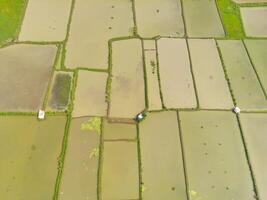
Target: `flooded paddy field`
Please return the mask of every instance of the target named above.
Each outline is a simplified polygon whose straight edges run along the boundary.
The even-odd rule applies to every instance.
[[[105,116],[107,112],[106,93],[106,89],[107,73],[99,72],[93,72],[84,70],[80,70],[78,76],[77,85],[75,94],[74,107],[73,116],[75,117],[88,116]]]
[[[267,185],[267,181],[266,183],[267,177],[266,168],[267,164],[266,151],[265,149],[267,144],[267,134],[266,136],[267,128],[267,114],[265,113],[255,114],[247,113],[240,116],[242,128],[247,146],[248,151],[250,159],[251,159],[252,169],[256,179],[256,185],[257,185],[260,198],[264,200],[265,199],[267,198],[267,190],[266,192]]]
[[[134,29],[134,25],[132,9],[132,2],[129,0],[80,0],[76,2],[72,18],[70,31],[68,41],[67,40],[65,66],[69,68],[74,68],[81,67],[103,69],[108,69],[108,40],[117,37],[129,36],[133,35]]]
[[[223,26],[222,25],[219,14],[217,9],[215,0],[182,0],[183,4],[184,13],[186,29],[187,31],[187,35],[191,37],[222,37],[225,35]]]
[[[43,200],[52,199],[56,182],[58,168],[58,158],[60,155],[66,119],[64,116],[52,116],[41,122],[37,120],[35,116],[0,116],[0,167],[0,174],[1,178],[0,185],[0,195],[1,199],[8,199],[34,200],[38,199]]]
[[[140,137],[141,160],[142,176],[142,185],[143,191],[142,193],[143,199],[152,199],[156,200],[167,199],[186,199],[186,189],[184,177],[183,159],[181,152],[181,146],[179,134],[179,130],[176,112],[170,111],[172,112],[161,112],[149,113],[146,120],[139,125]]]
[[[59,194],[59,199],[63,200],[84,199],[97,199],[98,166],[99,155],[100,133],[101,119],[93,117],[83,117],[79,118],[74,118],[71,123],[70,128],[69,139],[68,146],[65,159],[64,168]]]
[[[103,156],[101,184],[102,196],[102,200],[121,199],[139,199],[139,179],[137,149],[137,142],[119,141],[114,142],[104,142]]]
[[[243,21],[245,32],[247,36],[258,37],[267,37],[267,7],[257,7],[247,8],[243,7],[245,8],[241,8],[241,14]]]
[[[9,200],[166,200],[266,200],[267,162],[266,158],[267,106],[267,47],[265,13],[266,3],[244,3],[252,0],[70,0],[47,1],[35,0],[0,0],[0,199]]]
[[[65,39],[67,31],[67,27],[68,19],[71,7],[71,0],[60,0],[56,1],[52,0],[29,0],[26,11],[21,30],[19,36],[19,41],[61,41]]]
[[[163,96],[163,102],[166,108],[192,108],[196,107],[196,100],[194,86],[190,67],[190,63],[186,41],[185,39],[173,39],[163,38],[157,41],[158,48],[159,66],[161,88]]]
[[[216,43],[214,40],[206,39],[192,39],[188,41],[189,47],[192,63],[193,72],[195,77],[196,86],[198,93],[199,103],[201,108],[214,109],[231,109],[233,106],[231,95],[227,83],[223,69],[220,59],[219,54],[217,50]]]
[[[143,58],[141,41],[138,39],[132,39],[128,40],[117,41],[112,44],[112,73],[110,95],[109,118],[135,118],[136,115],[145,109],[145,98],[144,77]]]
[[[265,91],[266,94],[267,92],[267,50],[267,40],[245,40],[244,42],[247,49],[252,62],[256,70],[262,85]]]
[[[55,110],[65,110],[67,107],[69,103],[70,99],[70,92],[72,84],[72,76],[73,74],[69,72],[56,72],[53,78],[52,87],[52,88],[50,92],[50,96],[48,102],[48,109]]]
[[[220,50],[222,55],[229,79],[237,105],[242,109],[250,110],[254,110],[267,109],[267,103],[265,95],[256,75],[252,65],[250,61],[242,41],[234,40],[219,40],[218,42]]]
[[[41,45],[19,44],[9,46],[0,49],[0,97],[1,95],[0,104],[0,112],[21,111],[35,111],[39,109],[42,105],[43,101],[51,74],[54,61],[56,54],[56,46],[52,45]]]
[[[148,38],[159,36],[169,36],[175,37],[180,36],[184,36],[184,26],[182,16],[182,10],[180,1],[172,0],[167,0],[163,1],[159,0],[135,0],[135,9],[137,21],[138,33],[141,37]]]
[[[235,115],[230,112],[218,111],[197,111],[193,112],[180,112],[181,128],[184,146],[184,154],[186,165],[186,169],[188,181],[188,188],[190,199],[199,199],[212,200],[217,199],[221,200],[230,199],[239,199],[250,200],[254,198],[253,185],[248,164],[244,153],[244,149],[241,135]],[[203,178],[205,179],[205,183],[203,183]]]

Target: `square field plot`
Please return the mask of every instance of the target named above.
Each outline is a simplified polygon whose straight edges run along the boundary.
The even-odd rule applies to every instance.
[[[73,68],[82,67],[87,68],[108,69],[108,58],[109,54],[108,41],[113,38],[133,35],[134,29],[134,23],[132,9],[132,1],[128,0],[80,0],[75,2],[75,8],[73,12],[71,23],[69,36],[66,47],[66,55],[65,66],[69,68]]]
[[[23,200],[42,200],[53,199],[58,170],[58,159],[60,155],[66,119],[64,116],[58,116],[48,117],[43,121],[38,121],[35,116],[0,116],[0,175],[1,179],[0,184],[0,197],[4,200],[14,200],[18,199]]]
[[[148,38],[159,36],[167,36],[171,37],[184,36],[184,26],[182,18],[182,12],[180,0],[163,0],[165,1],[159,0],[135,0],[136,22],[137,20],[138,33],[141,37]]]
[[[266,151],[267,143],[267,113],[247,113],[245,114],[241,114],[240,116],[242,128],[244,135],[248,152],[252,166],[253,173],[255,176],[257,188],[259,193],[260,199],[264,200],[267,199],[267,181],[266,183],[267,177],[267,171],[266,173],[267,161]]]
[[[217,9],[215,0],[182,0],[183,4],[184,11],[185,23],[188,37],[224,37],[225,33],[224,32],[223,26],[221,22],[219,14]]]
[[[57,50],[55,45],[37,45],[21,44],[17,44],[0,49],[0,97],[0,112],[19,111],[36,111],[42,106],[43,100],[47,87],[51,74],[52,68]]]
[[[267,7],[251,7],[247,8],[243,7],[245,8],[241,8],[241,13],[242,19],[244,26],[245,32],[247,36],[262,37],[267,37]]]
[[[102,186],[101,184],[102,198],[103,200],[132,199],[139,199],[139,176],[138,169],[139,169],[138,165],[137,142],[132,142],[119,141],[115,142],[104,142],[103,160],[102,173]]]
[[[26,11],[26,12],[19,37],[19,41],[62,41],[65,39],[67,31],[67,25],[70,13],[71,7],[71,0],[29,0]]]
[[[254,199],[253,183],[248,165],[240,131],[237,120],[235,115],[229,111],[189,111],[189,112],[180,112],[180,118],[182,135],[184,147],[184,154],[187,174],[190,199],[221,200],[228,200],[232,199],[241,200],[250,200]]]
[[[74,117],[89,116],[106,116],[107,112],[106,93],[106,88],[107,74],[102,72],[94,72],[82,70],[80,70],[78,76],[77,86],[76,89],[74,103],[74,108],[73,115]]]
[[[76,118],[72,119],[68,141],[68,145],[65,159],[64,168],[64,172],[62,176],[61,184],[59,194],[59,200],[72,200],[76,199],[93,200],[97,199],[97,187],[99,151],[101,118],[95,118],[83,117],[81,118]]]

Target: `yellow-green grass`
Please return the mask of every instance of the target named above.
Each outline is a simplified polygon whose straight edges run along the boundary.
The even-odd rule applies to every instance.
[[[217,4],[222,20],[225,29],[226,35],[226,37],[231,38],[244,38],[245,36],[243,29],[242,23],[240,15],[240,9],[239,5],[236,4],[230,0],[217,0]]]
[[[20,23],[24,13],[24,8],[25,10],[27,0],[0,0],[0,46],[9,41],[12,41],[17,35],[19,29]]]

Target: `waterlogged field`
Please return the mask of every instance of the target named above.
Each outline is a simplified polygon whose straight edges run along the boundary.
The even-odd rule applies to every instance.
[[[16,44],[0,49],[0,94],[2,98],[0,100],[0,112],[15,111],[35,111],[41,107],[49,81],[50,75],[51,77],[52,68],[56,54],[56,46],[52,45],[42,45],[20,44]]]
[[[56,182],[58,167],[58,159],[60,155],[66,119],[64,116],[52,116],[41,122],[37,121],[36,116],[0,116],[0,167],[0,174],[1,178],[0,185],[0,195],[1,199],[12,200],[10,199],[33,200],[39,199],[42,200],[52,199]]]
[[[267,162],[266,158],[267,104],[267,72],[266,5],[265,0],[221,0],[62,0],[55,1],[28,0],[0,0],[0,199],[7,200],[148,200],[266,200]],[[45,118],[37,121],[37,113],[39,109],[45,110]],[[242,111],[238,114],[232,112],[234,106],[238,106]]]

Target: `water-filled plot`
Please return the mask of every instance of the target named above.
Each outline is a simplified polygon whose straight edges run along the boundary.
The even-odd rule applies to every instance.
[[[59,191],[59,199],[65,200],[82,199],[97,199],[98,168],[99,156],[99,148],[101,129],[101,119],[94,117],[83,117],[79,118],[73,118],[71,123],[66,154],[65,159],[64,167],[64,171],[62,175],[61,185]]]
[[[75,93],[74,106],[73,115],[74,117],[89,116],[105,116],[107,112],[106,93],[106,87],[107,77],[108,77],[107,73],[101,72],[95,72],[83,70],[80,70],[78,74],[77,86],[76,89]]]
[[[28,3],[25,15],[19,37],[19,41],[62,41],[65,39],[67,32],[67,24],[68,24],[72,0],[62,0],[58,1],[50,0],[29,0]]]
[[[184,174],[183,161],[181,150],[181,144],[179,134],[179,128],[178,124],[177,113],[173,111],[168,112],[155,112],[149,113],[144,121],[140,123],[139,128],[141,156],[142,180],[142,184],[141,186],[143,199],[149,199],[160,200],[164,199],[173,200],[179,199],[184,200],[186,199],[186,191]]]
[[[181,128],[184,147],[184,152],[188,182],[188,188],[190,199],[199,199],[212,200],[216,199],[220,200],[233,199],[237,199],[250,200],[254,198],[253,184],[248,164],[246,158],[245,150],[242,141],[242,139],[236,116],[232,113],[228,111],[190,111],[188,112],[180,112]]]
[[[138,34],[142,37],[146,38],[150,38],[158,36],[164,36],[175,37],[180,36],[180,37],[184,36],[184,26],[182,16],[182,12],[180,0],[167,0],[163,1],[159,0],[135,0],[135,7],[137,26]]]
[[[69,36],[66,47],[66,55],[65,66],[69,68],[85,67],[88,68],[107,69],[108,67],[108,40],[118,37],[128,36],[132,36],[134,32],[134,25],[132,9],[132,2],[129,0],[80,0],[75,2],[75,7],[72,18]]]
[[[40,45],[20,44],[16,44],[0,49],[0,97],[1,95],[0,104],[0,109],[2,112],[13,111],[37,111],[42,105],[47,88],[50,78],[55,57],[57,52],[56,46],[52,45]]]
[[[0,195],[1,199],[11,199],[32,200],[41,199],[39,200],[52,199],[54,194],[54,190],[56,182],[58,170],[58,159],[60,155],[65,127],[66,118],[63,116],[49,116],[42,122],[38,121],[35,116],[0,116],[0,155],[1,159],[0,164],[0,174],[1,178],[0,187]]]
[[[222,58],[225,66],[230,83],[237,104],[241,109],[248,110],[254,110],[267,109],[267,103],[266,98],[264,94],[263,89],[260,84],[252,65],[250,61],[242,41],[236,40],[219,40],[218,42],[220,50],[222,54]]]

